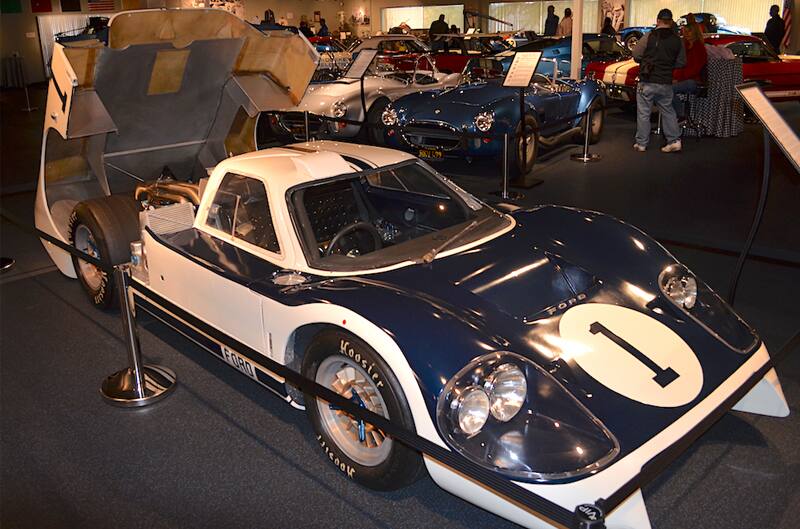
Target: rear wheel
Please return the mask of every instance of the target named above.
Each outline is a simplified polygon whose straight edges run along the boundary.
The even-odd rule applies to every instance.
[[[627,36],[624,40],[624,44],[629,50],[633,50],[643,35],[637,32],[633,32]]]
[[[538,124],[533,116],[526,115],[524,121],[524,128],[522,123],[518,124],[513,139],[510,139],[509,154],[509,169],[511,177],[523,182],[533,168],[538,152]],[[523,150],[525,154],[523,158]]]
[[[589,107],[591,119],[590,126],[590,133],[589,140],[592,145],[598,142],[602,133],[604,123],[605,109],[602,103],[599,99],[595,99],[590,105]],[[584,116],[581,121],[581,139],[585,138],[587,123],[587,116]]]
[[[69,228],[71,242],[76,249],[112,265],[120,264],[130,261],[130,243],[139,239],[138,202],[129,197],[112,195],[88,200],[78,204],[71,215]],[[72,260],[79,280],[93,304],[98,308],[109,309],[118,305],[118,295],[112,274],[74,256]]]
[[[326,456],[341,472],[362,485],[375,490],[394,490],[411,484],[421,476],[424,468],[420,454],[388,436],[368,423],[355,419],[339,408],[310,395],[305,395],[307,414],[317,434],[317,439]],[[413,419],[401,386],[382,358],[361,340],[343,331],[332,330],[322,332],[315,337],[305,354],[302,371],[305,376],[334,391],[363,407],[413,431]]]

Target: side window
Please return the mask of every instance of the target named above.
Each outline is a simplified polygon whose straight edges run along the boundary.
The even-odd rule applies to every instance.
[[[272,252],[280,253],[280,249],[271,216],[265,187],[262,182],[256,179],[229,173],[224,176],[208,212],[206,224],[211,227],[230,234],[234,237]]]

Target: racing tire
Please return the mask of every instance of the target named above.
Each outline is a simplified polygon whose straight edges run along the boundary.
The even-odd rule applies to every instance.
[[[344,412],[313,396],[305,393],[306,411],[316,433],[316,438],[326,457],[343,474],[369,489],[385,491],[403,488],[418,480],[424,473],[423,459],[419,453],[366,423],[362,425]],[[381,357],[363,341],[346,332],[338,330],[327,330],[319,333],[308,347],[303,359],[302,372],[305,376],[377,413],[410,430],[415,431],[412,415],[400,384]]]
[[[591,127],[589,139],[589,144],[595,144],[599,141],[603,131],[605,115],[605,108],[600,99],[596,98],[592,102],[589,107],[591,110]],[[587,116],[583,116],[580,125],[580,138],[582,142],[585,137],[587,124]]]
[[[366,125],[363,136],[372,144],[378,146],[385,146],[386,142],[384,136],[385,132],[382,121],[382,114],[389,104],[389,100],[385,98],[380,98],[370,108],[367,113]]]
[[[535,118],[530,115],[526,115],[524,121],[527,134],[527,150],[524,167],[522,160],[523,139],[522,135],[523,129],[522,123],[518,124],[514,133],[514,137],[509,139],[511,144],[509,147],[509,173],[511,178],[519,183],[523,183],[533,168],[538,154],[538,124]]]
[[[70,243],[77,249],[113,265],[121,264],[130,261],[130,243],[140,238],[139,223],[139,203],[129,196],[112,195],[86,200],[76,205],[71,215],[69,225]],[[118,294],[113,275],[73,256],[72,260],[78,279],[95,307],[106,310],[118,307]]]

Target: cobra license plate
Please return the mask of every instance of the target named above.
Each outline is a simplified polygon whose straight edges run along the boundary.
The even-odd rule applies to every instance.
[[[241,356],[237,353],[223,345],[221,348],[222,357],[224,361],[244,374],[257,381],[258,379],[254,365],[249,361]]]
[[[420,149],[418,153],[418,157],[424,159],[443,159],[443,153],[441,150],[433,149]]]

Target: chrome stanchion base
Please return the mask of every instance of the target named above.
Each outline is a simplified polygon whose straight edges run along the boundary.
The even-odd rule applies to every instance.
[[[155,365],[144,365],[142,369],[144,382],[144,395],[139,395],[136,389],[135,377],[132,369],[126,368],[111,375],[102,382],[100,392],[107,403],[120,407],[140,407],[155,403],[167,395],[176,387],[176,376],[174,372],[167,368]]]
[[[504,195],[503,191],[494,191],[489,193],[493,195],[498,196],[504,200],[521,200],[526,196],[522,193],[517,191],[509,190],[504,194],[507,196],[502,196]]]
[[[571,161],[576,161],[586,163],[596,162],[601,160],[602,156],[598,154],[594,153],[575,153],[570,156]]]
[[[10,269],[15,265],[15,261],[13,258],[7,257],[0,257],[0,272],[2,272],[6,271]]]

